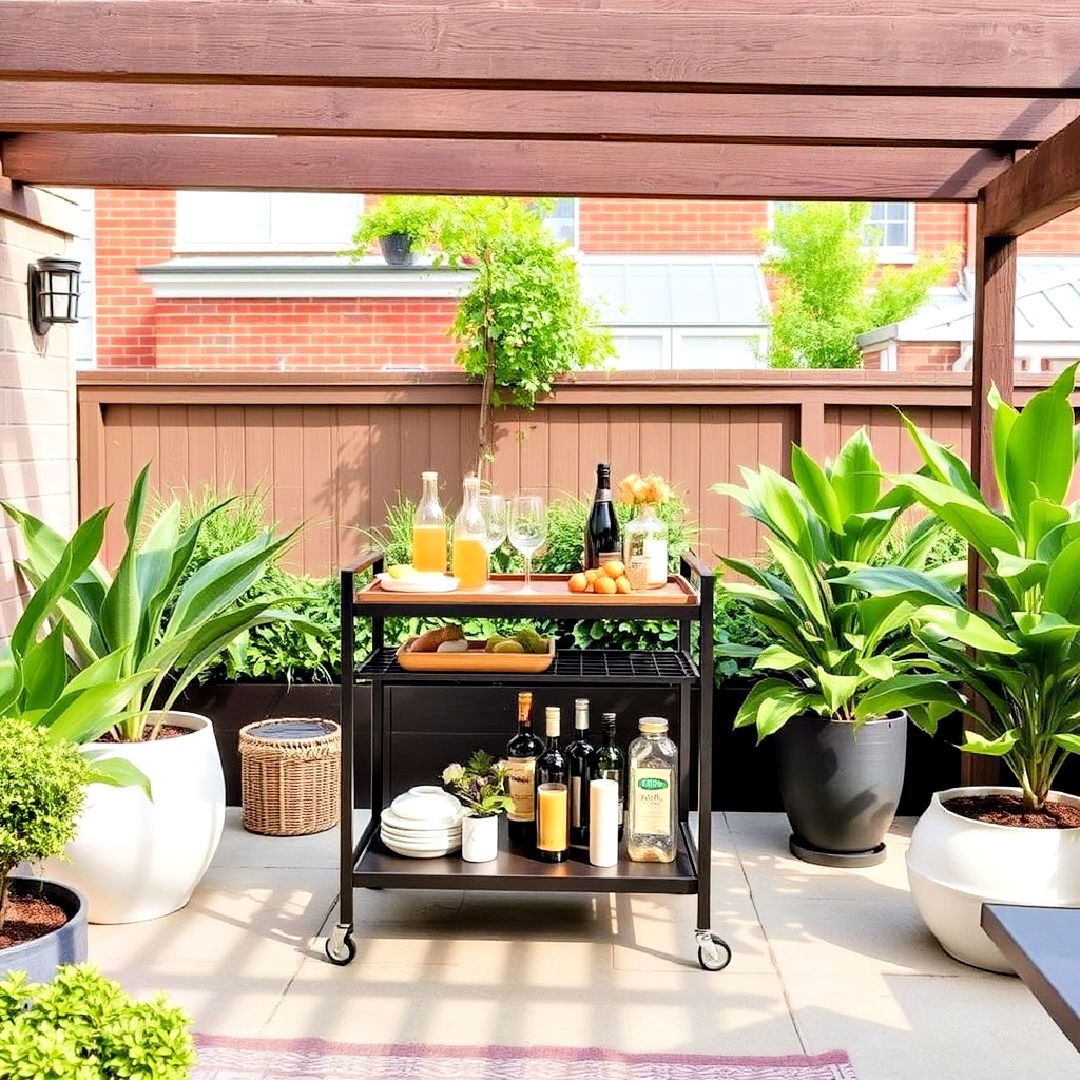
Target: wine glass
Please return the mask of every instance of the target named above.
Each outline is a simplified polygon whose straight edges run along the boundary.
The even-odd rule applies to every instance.
[[[514,548],[523,556],[525,569],[523,591],[531,591],[531,566],[533,554],[544,544],[546,536],[546,512],[543,499],[536,495],[517,495],[510,501],[508,517],[508,537]]]
[[[493,492],[480,495],[479,502],[480,511],[484,521],[484,532],[483,543],[489,559],[499,548],[507,538],[507,516],[506,503],[502,495]]]

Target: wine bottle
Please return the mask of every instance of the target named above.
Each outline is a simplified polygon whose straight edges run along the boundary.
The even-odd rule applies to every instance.
[[[618,823],[619,838],[622,839],[625,814],[625,756],[616,741],[616,714],[611,712],[602,714],[601,725],[601,743],[597,753],[596,778],[615,780],[618,786]]]
[[[589,739],[589,700],[584,698],[575,699],[575,738],[567,747],[565,755],[568,761],[570,782],[570,837],[572,845],[588,847],[589,841],[590,783],[596,777],[597,751]]]
[[[509,838],[512,844],[532,848],[535,844],[535,775],[537,759],[544,751],[544,741],[533,733],[533,693],[521,691],[518,695],[517,709],[518,729],[508,742],[506,749],[509,792],[514,801],[514,808],[507,813]]]
[[[569,842],[568,762],[560,747],[560,709],[549,706],[545,711],[546,748],[536,761],[536,800],[535,815],[537,835],[536,844],[537,858],[544,862],[557,863],[565,861]]]
[[[586,523],[584,538],[584,570],[594,569],[608,561],[619,558],[621,553],[619,528],[611,491],[611,471],[610,464],[602,462],[597,465],[597,487],[590,513]]]

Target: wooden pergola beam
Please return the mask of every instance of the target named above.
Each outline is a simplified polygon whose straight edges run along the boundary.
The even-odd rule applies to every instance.
[[[703,94],[587,91],[447,90],[406,88],[216,85],[0,80],[0,132],[187,133],[431,137],[606,139],[687,141],[776,142],[792,144],[873,145],[1034,146],[1080,115],[1080,99],[1028,98],[956,98],[859,95]]]
[[[985,228],[988,236],[1018,236],[1037,228],[1080,205],[1080,121],[1074,121],[1022,158],[1006,172],[987,185],[985,196]]]
[[[1080,20],[1041,15],[774,15],[768,10],[739,14],[598,10],[489,9],[440,4],[414,7],[326,3],[315,4],[265,3],[255,9],[242,4],[156,0],[152,3],[75,0],[56,3],[4,0],[4,24],[18,31],[0,34],[0,78],[47,78],[409,86],[696,90],[798,89],[1038,96],[1073,96],[1080,93]]]
[[[747,145],[736,144],[540,141],[299,137],[285,139],[262,137],[54,134],[17,135],[3,140],[0,150],[5,175],[22,182],[85,187],[245,189],[507,194],[784,199],[969,200],[1012,159],[990,150]]]

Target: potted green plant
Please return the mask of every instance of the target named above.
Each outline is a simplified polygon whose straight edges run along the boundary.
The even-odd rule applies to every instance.
[[[1067,755],[1080,752],[1080,505],[1067,499],[1076,474],[1078,445],[1071,401],[1076,369],[1073,365],[1018,412],[990,392],[995,500],[983,495],[965,463],[908,420],[908,427],[926,465],[922,473],[899,478],[916,499],[965,538],[984,563],[983,614],[948,608],[924,610],[918,636],[943,678],[960,677],[982,700],[983,708],[973,709],[962,751],[999,758],[1019,786],[960,787],[936,793],[914,831],[907,859],[911,892],[925,921],[947,952],[964,962],[996,971],[1013,970],[979,925],[982,902],[1059,906],[1080,905],[1080,798],[1053,790],[1054,779]],[[871,583],[877,592],[911,590],[912,582],[880,579]]]
[[[494,861],[498,855],[499,816],[513,807],[513,800],[508,791],[506,769],[485,751],[475,751],[464,765],[452,763],[443,770],[442,777],[446,789],[456,796],[466,808],[466,815],[462,821],[462,857],[464,861],[479,863]]]
[[[754,657],[754,669],[766,675],[752,687],[734,720],[735,727],[756,726],[759,741],[775,734],[781,795],[792,827],[791,852],[806,861],[839,866],[869,866],[884,859],[884,837],[898,805],[905,770],[906,716],[927,730],[962,703],[960,696],[939,674],[930,675],[927,651],[907,630],[917,605],[902,593],[865,596],[849,577],[861,568],[866,583],[883,570],[871,567],[891,544],[892,576],[900,582],[910,575],[938,594],[937,603],[960,603],[951,586],[963,572],[955,563],[918,576],[941,526],[931,518],[898,539],[898,520],[915,499],[904,487],[885,490],[885,477],[863,429],[847,440],[834,461],[821,466],[793,443],[790,480],[768,468],[742,469],[746,487],[718,483],[712,490],[737,499],[767,531],[766,543],[774,565],[768,570],[734,558],[723,561],[748,581],[721,583],[721,591],[741,601],[773,642],[765,647],[718,644],[718,655]]]
[[[77,819],[85,798],[85,786],[90,780],[90,767],[72,743],[55,737],[47,726],[37,726],[23,716],[0,719],[0,971],[24,970],[34,978],[51,978],[59,964],[85,960],[87,945],[85,904],[78,892],[54,882],[14,876],[19,863],[35,864],[60,854],[75,834]]]
[[[37,590],[26,610],[35,612],[47,601],[56,607],[55,629],[47,638],[60,661],[49,670],[62,673],[68,661],[79,669],[72,686],[111,670],[116,685],[135,688],[120,717],[116,708],[87,719],[82,735],[97,766],[146,777],[152,797],[134,787],[94,787],[87,800],[76,839],[67,847],[68,862],[52,861],[47,869],[59,880],[79,888],[88,898],[91,922],[128,922],[160,917],[186,904],[214,855],[224,823],[224,785],[211,723],[207,717],[175,711],[175,700],[213,658],[253,626],[299,618],[270,600],[240,601],[291,537],[274,538],[268,529],[250,544],[220,555],[187,577],[186,571],[205,518],[220,511],[215,506],[182,530],[179,505],[174,502],[146,529],[149,465],[137,477],[124,521],[127,542],[112,576],[96,560],[107,509],[93,515],[94,533],[80,526],[80,573],[65,576],[66,589],[59,592],[50,584],[63,566],[68,546],[56,532],[24,510],[2,504],[21,531],[27,554],[19,568]]]
[[[362,214],[353,238],[353,249],[350,253],[354,261],[362,257],[373,242],[378,241],[386,264],[393,266],[407,266],[413,264],[415,247],[422,246],[426,247],[431,243],[442,204],[438,197],[418,195],[386,195]]]
[[[188,1080],[196,1058],[187,1015],[160,995],[147,1003],[132,999],[119,985],[85,964],[61,967],[49,982],[31,982],[21,972],[12,972],[0,982],[0,1076],[60,1080]]]

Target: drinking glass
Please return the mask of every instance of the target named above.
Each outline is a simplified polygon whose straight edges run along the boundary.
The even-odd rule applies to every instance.
[[[544,544],[546,536],[546,512],[543,499],[536,495],[517,495],[510,501],[508,517],[508,537],[514,548],[523,556],[525,569],[524,580],[524,591],[531,591],[531,566],[533,554]]]
[[[502,495],[495,493],[480,494],[479,503],[480,509],[484,522],[485,531],[483,541],[489,560],[507,538],[507,513],[505,500]]]

